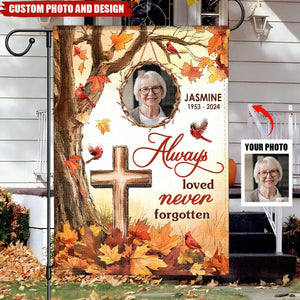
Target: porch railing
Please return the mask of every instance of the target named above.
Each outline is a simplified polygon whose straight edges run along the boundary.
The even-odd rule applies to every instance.
[[[292,139],[293,143],[293,178],[292,180],[293,188],[300,188],[300,132],[299,128],[300,120],[300,110],[293,110],[293,105],[288,105],[285,110],[276,109],[276,105],[272,105],[271,109],[267,109],[274,121],[274,128],[272,132],[269,136],[267,135],[271,130],[271,125],[269,119],[262,114],[257,114],[250,103],[248,106],[249,111],[248,124],[248,137],[255,139]],[[282,225],[283,207],[264,207],[264,211],[268,219],[276,238],[276,252],[281,253],[282,251]]]
[[[45,184],[47,183],[47,110],[38,110],[36,113],[38,120],[38,130],[39,128],[38,137],[38,145],[37,162],[36,167],[34,173],[36,177],[37,180]],[[53,167],[51,164],[51,180],[53,177]],[[51,143],[51,149],[53,149],[53,140]],[[51,150],[51,157],[53,152]]]

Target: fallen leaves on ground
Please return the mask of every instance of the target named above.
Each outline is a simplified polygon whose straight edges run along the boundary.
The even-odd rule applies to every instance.
[[[0,263],[1,267],[0,274],[0,281],[6,281],[35,280],[45,280],[45,266],[42,266],[38,261],[36,257],[30,249],[17,241],[15,245],[11,244],[6,248],[1,248],[0,255]]]

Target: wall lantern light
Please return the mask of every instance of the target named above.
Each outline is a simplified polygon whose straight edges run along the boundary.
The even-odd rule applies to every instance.
[[[252,20],[254,27],[255,30],[258,35],[258,39],[260,39],[260,37],[264,32],[266,26],[267,20],[268,15],[265,12],[261,5],[260,1],[258,0],[257,1],[257,2],[252,5],[250,9],[251,11],[251,15],[250,13],[249,19]]]

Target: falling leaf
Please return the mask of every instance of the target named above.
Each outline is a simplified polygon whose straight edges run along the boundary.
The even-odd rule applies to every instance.
[[[79,47],[75,46],[74,47],[74,53],[73,57],[74,56],[78,55],[79,58],[83,60],[86,60],[87,58],[86,54],[87,50],[81,50]]]
[[[58,30],[57,32],[57,30],[53,30],[53,39],[55,40],[59,40]]]
[[[76,169],[80,170],[80,167],[77,161],[81,159],[81,156],[72,156],[69,158],[70,159],[65,162],[64,167],[65,168],[69,167],[69,170],[72,175],[74,175]]]
[[[148,269],[157,270],[159,269],[157,268],[162,268],[167,267],[167,264],[160,260],[158,256],[156,255],[149,255],[145,254],[150,250],[147,246],[148,245],[144,245],[140,247],[137,247],[134,253],[132,254],[130,262],[131,263],[130,267],[130,271],[132,275],[150,275],[152,274],[150,270]]]
[[[84,69],[85,69],[84,63],[83,62],[79,65],[78,69],[82,75]]]
[[[190,270],[190,272],[194,275],[205,275],[205,271],[202,264],[196,263],[194,263]]]
[[[173,247],[175,247],[178,243],[180,239],[180,237],[178,236],[174,236],[170,237],[171,230],[171,226],[168,222],[161,230],[161,232],[159,232],[153,227],[151,228],[150,233],[150,241],[145,241],[146,244],[150,246],[152,251],[159,252],[163,254],[164,255],[168,255]]]
[[[108,119],[104,119],[95,126],[100,130],[103,135],[106,133],[104,132],[110,132],[110,127],[108,123],[111,121]]]
[[[112,34],[111,38],[113,45],[114,43],[114,48],[117,50],[125,49],[125,44],[131,41],[133,36],[133,32],[132,34],[127,34],[124,32],[120,33],[122,34],[118,34],[116,33]]]
[[[78,121],[84,124],[89,124],[89,113],[87,112],[83,113],[81,113],[77,114],[76,119]]]
[[[214,83],[216,81],[221,81],[227,78],[228,77],[225,71],[226,70],[223,70],[214,66],[210,66],[208,69],[212,74],[209,78],[209,82],[212,83]]]
[[[192,5],[196,3],[196,0],[187,0],[187,4],[190,5]],[[200,0],[197,0],[198,3]]]
[[[197,60],[201,62],[198,65],[199,68],[203,69],[207,66],[213,65],[214,63],[215,62],[208,57],[202,57]]]
[[[105,245],[101,245],[101,248],[98,250],[104,254],[99,256],[99,258],[107,264],[105,265],[109,265],[119,261],[121,258],[122,254],[119,254],[118,251],[118,246],[115,246],[115,247],[111,249],[109,246],[104,244]]]
[[[75,244],[78,239],[78,235],[76,231],[77,230],[71,230],[71,227],[69,221],[67,221],[63,226],[63,231],[61,232],[57,232],[56,234],[56,238],[60,240],[60,242],[61,242],[66,245],[69,244]]]
[[[97,88],[99,92],[101,92],[103,91],[104,83],[106,83],[110,82],[110,79],[104,75],[102,74],[100,74],[96,76],[93,76],[87,79],[87,82],[92,82],[92,84],[90,88],[92,94],[93,93],[94,93]]]
[[[181,73],[183,76],[187,76],[190,82],[195,81],[196,81],[196,78],[200,78],[202,74],[201,73],[199,70],[199,67],[193,67],[192,64],[184,63],[183,68],[182,67]]]

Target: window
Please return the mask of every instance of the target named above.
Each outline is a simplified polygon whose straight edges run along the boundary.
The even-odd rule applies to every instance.
[[[210,0],[204,0],[196,1],[195,4],[189,6],[186,0],[140,0],[140,2],[133,5],[133,17],[113,18],[95,18],[96,20],[93,24],[100,25],[138,25],[142,24],[147,25],[168,25],[172,26],[181,25],[228,25],[228,0],[222,0],[211,6],[208,5],[214,1]]]

